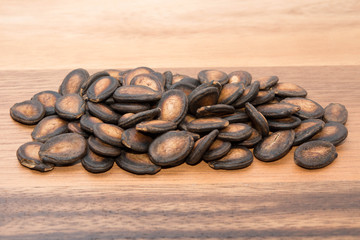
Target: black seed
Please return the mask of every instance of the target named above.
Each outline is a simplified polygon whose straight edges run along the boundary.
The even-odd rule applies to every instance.
[[[114,163],[114,159],[112,158],[102,156],[98,155],[89,149],[88,148],[86,156],[83,158],[81,162],[83,167],[88,171],[92,173],[102,173],[106,172],[111,169]]]
[[[214,169],[234,170],[239,169],[245,168],[249,166],[250,166],[253,161],[253,156],[250,150],[244,147],[235,147],[230,150],[225,156],[217,160],[208,162],[209,166]]]
[[[35,124],[41,120],[45,115],[45,110],[43,106],[39,101],[35,100],[29,100],[27,101],[26,101],[14,104],[10,109],[10,115],[12,119],[23,124],[31,125]]]
[[[39,152],[40,148],[43,144],[39,142],[27,142],[19,147],[16,154],[20,164],[30,169],[36,170],[41,172],[45,172],[53,170],[54,166],[53,164],[44,162],[40,159]]]
[[[43,142],[44,142],[50,138],[68,131],[68,127],[67,126],[68,122],[62,119],[55,115],[51,116],[46,117],[39,122],[34,129],[31,134],[32,137],[34,141]]]
[[[145,174],[149,174],[151,175],[155,174],[161,170],[161,167],[152,163],[148,154],[146,153],[140,154],[136,153],[132,153],[126,152],[124,151],[115,161],[118,166],[128,172],[141,175]]]

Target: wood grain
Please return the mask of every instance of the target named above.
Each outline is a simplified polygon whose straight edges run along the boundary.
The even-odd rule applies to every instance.
[[[297,0],[293,1],[279,0],[225,0],[221,1],[193,0],[172,1],[160,0],[128,0],[124,1],[108,0],[101,2],[94,0],[55,0],[51,1],[41,0],[2,0],[0,6],[0,69],[48,69],[71,68],[78,65],[87,68],[109,68],[132,67],[144,65],[154,65],[160,67],[210,67],[316,65],[360,65],[360,59],[360,2],[356,0]]]
[[[336,67],[274,67],[218,68],[227,72],[240,69],[249,71],[255,78],[268,75],[278,75],[281,81],[297,83],[307,89],[311,98],[324,106],[331,102],[343,103],[349,111],[349,119],[346,125],[349,131],[348,139],[336,149],[339,155],[335,162],[325,168],[317,170],[306,170],[296,166],[293,161],[293,150],[284,158],[276,162],[266,163],[257,160],[247,169],[232,171],[215,171],[203,163],[193,167],[186,165],[162,170],[155,176],[137,176],[126,172],[115,166],[109,172],[97,175],[86,172],[81,165],[59,168],[47,173],[41,173],[24,168],[18,162],[15,154],[18,147],[25,142],[31,140],[30,134],[33,127],[21,125],[11,119],[9,115],[9,109],[14,103],[31,98],[36,93],[43,90],[56,90],[64,77],[71,70],[26,70],[0,71],[0,116],[2,136],[0,140],[0,239],[191,239],[258,238],[277,239],[281,238],[302,239],[358,239],[360,235],[360,166],[359,151],[360,113],[358,88],[360,90],[360,66],[340,66]],[[196,76],[201,68],[160,69]]]

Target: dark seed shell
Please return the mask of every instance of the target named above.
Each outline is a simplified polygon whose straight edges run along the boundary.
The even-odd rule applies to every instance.
[[[293,129],[297,127],[301,124],[301,120],[299,118],[292,116],[291,116],[287,118],[275,119],[270,119],[269,118],[268,123],[270,130],[274,132],[274,131],[283,130]]]
[[[59,89],[59,93],[62,95],[71,94],[75,94],[73,93],[79,94],[80,92],[81,87],[87,80],[89,76],[89,73],[84,69],[79,68],[72,71],[65,77]]]
[[[295,139],[293,145],[299,145],[305,142],[315,135],[317,133],[321,131],[321,130],[325,125],[325,124],[322,120],[318,119],[306,119],[308,120],[303,120],[300,125],[296,128],[294,129],[295,133]]]
[[[187,131],[187,135],[188,134],[193,138],[194,142],[200,139],[200,135],[199,134]]]
[[[246,103],[245,106],[246,113],[247,113],[255,127],[263,137],[268,136],[269,134],[269,128],[268,123],[266,119],[254,106],[249,103]]]
[[[200,81],[202,83],[216,81],[214,82],[218,82],[222,85],[224,85],[228,82],[228,78],[227,74],[221,71],[215,70],[203,70],[198,73],[198,78]]]
[[[147,67],[139,67],[128,71],[124,78],[123,85],[130,85],[132,79],[138,75],[143,74],[147,74],[152,73],[155,71]]]
[[[266,90],[274,86],[278,83],[279,79],[278,76],[264,76],[266,77],[262,77],[257,79],[256,80],[260,82],[260,90]]]
[[[156,117],[161,113],[160,108],[156,108],[154,109],[148,110],[134,114],[131,113],[123,115],[123,116],[119,118],[118,125],[123,128],[128,128],[132,127],[141,122],[146,120],[150,120]]]
[[[228,153],[230,151],[231,147],[231,143],[226,141],[221,141],[223,140],[216,139],[204,154],[203,157],[204,161],[210,161],[218,159],[222,157]]]
[[[39,152],[40,149],[43,144],[39,142],[27,142],[19,147],[16,154],[20,164],[30,169],[36,170],[41,172],[45,172],[53,170],[54,166],[53,164],[44,162],[40,159]]]
[[[98,138],[92,135],[88,139],[88,144],[90,149],[96,153],[103,156],[115,157],[120,155],[121,151],[121,149],[112,145],[108,144],[104,142]]]
[[[252,78],[251,74],[245,71],[233,71],[235,72],[231,72],[228,76],[229,79],[229,83],[243,83],[245,87],[250,85],[252,80]]]
[[[74,164],[78,160],[85,156],[87,149],[87,143],[84,137],[78,134],[74,133],[65,133],[51,138],[44,143],[40,148],[39,155],[42,160],[47,163],[51,163],[60,166],[69,165]]]
[[[116,90],[113,95],[113,98],[118,102],[147,102],[156,101],[160,99],[162,94],[161,92],[155,91],[152,89],[148,87],[139,85],[125,85],[127,86],[122,86],[116,89]]]
[[[44,106],[45,110],[45,115],[52,115],[56,113],[55,110],[55,104],[58,98],[62,97],[61,96],[60,94],[54,91],[43,91],[36,94],[32,97],[32,100],[36,100],[38,101]]]
[[[124,130],[116,125],[104,123],[99,123],[94,125],[94,135],[106,143],[110,144],[111,145],[120,147],[122,146],[121,142],[121,138]]]
[[[189,76],[182,74],[174,74],[172,80],[172,85],[176,84],[176,83],[181,81],[182,79],[186,78],[190,77]]]
[[[253,161],[253,156],[250,150],[244,147],[235,147],[237,148],[232,148],[225,156],[220,159],[213,161],[211,161],[208,163],[210,167],[217,170],[220,169],[229,170],[233,170],[245,168],[251,165]]]
[[[309,169],[317,169],[322,168],[332,163],[337,157],[336,149],[334,145],[327,141],[316,140],[318,141],[312,141],[304,143],[297,148],[294,153],[294,160],[297,165],[304,168]]]
[[[159,119],[162,120],[172,121],[177,124],[181,122],[184,118],[187,112],[188,108],[188,101],[187,97],[184,92],[183,92],[179,90],[170,90],[166,92],[165,92],[162,97],[158,104],[158,108],[161,109]]]
[[[179,125],[179,129],[184,130],[188,130],[187,125],[192,121],[196,119],[195,117],[189,114],[187,114],[184,118],[182,122]]]
[[[236,108],[240,108],[244,107],[246,102],[250,102],[254,100],[256,97],[259,91],[259,87],[260,85],[258,81],[254,81],[252,84],[245,88],[244,92],[232,105]]]
[[[161,170],[161,167],[152,163],[148,154],[146,153],[142,154],[125,152],[125,150],[115,161],[118,166],[128,172],[141,175],[145,174],[149,174],[151,175],[155,174]]]
[[[197,109],[196,115],[198,118],[205,117],[220,116],[228,114],[231,114],[235,112],[235,108],[232,106],[225,104],[214,104],[216,105],[204,106]]]
[[[165,89],[168,90],[169,90],[172,84],[173,79],[173,75],[171,71],[165,71],[163,74],[163,76],[165,80]]]
[[[39,122],[34,129],[31,134],[32,137],[34,141],[43,142],[44,142],[50,138],[68,131],[67,122],[56,115],[52,115],[54,116],[50,116],[46,117]]]
[[[279,103],[267,104],[256,107],[258,108],[256,109],[266,117],[269,118],[281,118],[288,117],[300,111],[300,107],[296,105],[282,102],[283,103]]]
[[[202,161],[202,157],[204,154],[212,144],[219,133],[219,131],[217,130],[213,130],[208,134],[196,141],[192,150],[188,156],[186,160],[186,163],[190,165],[195,165]]]
[[[295,132],[292,130],[284,130],[282,131],[278,131],[273,133],[267,137],[263,139],[260,143],[258,143],[254,149],[254,156],[258,159],[262,161],[267,162],[274,161],[279,159],[286,155],[290,150],[293,144],[293,143],[295,136]]]
[[[85,103],[83,99],[80,95],[75,93],[76,94],[68,94],[59,98],[56,102],[55,107],[55,109],[57,113],[60,117],[68,120],[72,120],[79,119],[85,112]]]
[[[188,77],[183,77],[185,78],[181,79],[181,81],[177,83],[179,83],[190,84],[196,87],[200,85],[201,84],[199,80],[194,78]],[[175,82],[174,86],[176,84]]]
[[[177,124],[171,121],[161,120],[153,120],[149,121],[144,121],[136,125],[136,130],[148,133],[155,133],[153,134],[163,133],[168,131],[173,130],[177,128]]]
[[[118,114],[109,107],[107,105],[100,103],[87,102],[87,107],[89,112],[94,116],[100,119],[104,122],[108,123],[112,123],[116,124],[118,121],[120,117],[119,114]]]
[[[98,155],[90,150],[91,149],[88,149],[87,154],[82,160],[81,162],[83,167],[89,172],[94,173],[102,173],[106,172],[112,168],[114,163],[114,159],[112,158],[102,156]]]
[[[80,122],[79,121],[75,121],[73,122],[69,122],[67,125],[68,130],[69,132],[76,133],[81,135],[85,138],[88,138],[89,136],[89,134],[82,129],[81,126]]]
[[[192,114],[196,114],[197,109],[203,106],[207,106],[216,104],[218,100],[219,94],[219,92],[218,88],[214,87],[208,87],[198,90],[196,89],[188,96],[189,100],[189,109]]]
[[[45,110],[43,106],[39,101],[33,100],[29,100],[27,101],[26,101],[14,104],[10,109],[10,115],[12,119],[23,124],[31,125],[35,124],[41,120],[45,115]]]
[[[225,141],[242,141],[250,137],[251,133],[252,133],[252,129],[249,125],[241,123],[232,123],[234,124],[230,124],[225,128],[221,130],[218,136],[218,139]]]
[[[262,136],[261,135],[257,130],[252,128],[252,132],[250,136],[250,137],[243,141],[237,144],[239,146],[243,146],[248,148],[252,148],[262,140]]]
[[[348,116],[348,112],[345,106],[341,104],[337,103],[330,103],[324,110],[324,117],[323,117],[325,122],[337,122],[341,123],[345,125],[345,124],[347,121]]]
[[[90,86],[91,85],[97,80],[100,78],[110,76],[110,74],[109,73],[105,71],[100,71],[102,72],[97,72],[90,76],[81,86],[79,93],[81,96],[85,95],[85,94]]]
[[[276,95],[282,97],[304,97],[307,95],[307,91],[303,88],[295,84],[291,83],[279,83],[273,87],[273,89]]]
[[[187,124],[187,127],[188,131],[201,133],[202,132],[209,132],[215,129],[221,129],[227,127],[229,124],[230,123],[226,120],[216,117],[213,117],[209,118],[204,118],[196,119]]]
[[[324,125],[324,126],[321,131],[316,134],[316,135],[312,137],[312,140],[322,140],[331,142],[332,144],[336,146],[343,142],[346,138],[348,134],[348,130],[347,129],[343,124],[336,122],[329,122]]]
[[[114,103],[109,106],[112,108],[112,109],[120,113],[136,113],[148,110],[150,109],[150,105],[145,103],[141,104],[142,103]]]
[[[115,69],[108,69],[103,71],[107,73],[112,77],[114,78],[120,83],[121,83],[120,80],[123,76],[124,72],[123,74],[123,71]]]
[[[151,144],[149,148],[149,153],[151,161],[155,164],[161,166],[171,166],[178,165],[184,162],[185,158],[189,155],[194,145],[193,139],[187,132],[183,131],[170,131],[156,138]]]
[[[81,128],[87,132],[92,133],[94,132],[94,128],[95,124],[99,123],[103,123],[103,121],[97,118],[92,116],[89,114],[84,114],[80,119],[80,124]]]
[[[242,110],[237,109],[235,113],[229,115],[223,116],[222,117],[222,118],[229,121],[229,123],[245,123],[249,121],[250,121],[250,119],[248,115],[246,114],[245,110],[240,109]]]
[[[153,140],[150,136],[145,135],[138,131],[134,128],[129,128],[122,133],[121,141],[124,146],[135,151],[144,153],[147,152],[150,145]]]
[[[271,101],[275,98],[275,94],[273,90],[269,90],[267,91],[259,91],[256,97],[252,102],[251,100],[251,104],[255,106],[256,105],[264,104]]]
[[[181,91],[185,93],[186,96],[189,96],[191,93],[196,87],[197,86],[188,83],[178,82],[179,83],[175,83],[175,84],[170,86],[169,90],[172,89],[176,89]]]
[[[244,90],[244,84],[242,83],[229,83],[224,85],[220,93],[220,95],[218,99],[218,103],[221,104],[231,104],[243,94]]]
[[[294,114],[296,115],[303,119],[316,118],[320,118],[324,115],[324,110],[321,105],[312,100],[303,98],[292,97],[294,98],[286,98],[280,102],[283,103],[287,103],[299,106],[300,110]]]
[[[91,84],[86,93],[89,100],[93,102],[100,102],[110,97],[119,86],[119,82],[114,78],[110,76],[106,76],[98,79],[93,83]]]
[[[163,92],[164,90],[162,85],[159,79],[155,75],[151,74],[141,74],[136,76],[131,80],[130,85],[140,85],[148,87],[155,91],[159,91]]]

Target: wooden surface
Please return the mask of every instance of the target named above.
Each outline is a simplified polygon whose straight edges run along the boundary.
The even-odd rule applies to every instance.
[[[227,72],[240,69],[249,71],[255,77],[270,75],[278,75],[283,82],[291,82],[299,84],[309,91],[308,97],[325,106],[332,101],[345,104],[349,112],[349,119],[346,125],[349,131],[348,139],[336,149],[339,155],[334,163],[325,168],[317,170],[305,170],[295,165],[293,161],[294,148],[285,158],[268,164],[257,160],[247,169],[232,171],[215,171],[203,163],[193,167],[187,165],[161,170],[156,176],[138,176],[127,173],[115,165],[109,172],[97,175],[86,172],[81,165],[59,168],[47,173],[32,171],[21,166],[16,159],[16,150],[23,143],[31,140],[32,127],[24,126],[13,121],[9,115],[9,109],[14,103],[31,98],[36,93],[43,90],[56,90],[69,70],[18,70],[0,71],[0,119],[1,123],[0,154],[0,239],[191,239],[258,238],[277,239],[281,238],[302,239],[360,239],[360,159],[359,155],[360,111],[360,66],[339,66],[337,67],[266,67],[218,68]],[[182,69],[166,68],[172,71],[196,76],[200,68]]]
[[[96,0],[0,0],[0,69],[58,69],[79,67],[90,68],[108,68],[135,67],[143,65],[150,65],[160,67],[210,67],[316,65],[360,65],[360,2],[356,0],[241,0],[224,0],[220,1],[196,0],[169,1],[165,0],[105,0],[100,2]]]

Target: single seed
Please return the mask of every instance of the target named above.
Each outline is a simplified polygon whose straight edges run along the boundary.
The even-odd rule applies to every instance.
[[[68,131],[74,133],[80,134],[81,135],[85,138],[88,138],[89,136],[89,134],[82,129],[81,126],[80,122],[78,121],[72,121],[74,122],[69,122],[67,125]]]
[[[250,137],[251,133],[252,133],[252,129],[249,125],[241,123],[234,123],[230,124],[225,128],[221,130],[218,136],[218,139],[225,141],[242,141]]]
[[[163,76],[165,80],[165,89],[168,90],[169,90],[172,84],[173,79],[173,75],[171,71],[165,71],[163,74]]]
[[[224,116],[222,116],[222,118],[229,121],[229,123],[245,123],[249,121],[250,121],[250,119],[248,115],[246,114],[245,110],[241,109],[237,109],[235,112],[235,113]]]
[[[303,120],[300,125],[296,128],[294,129],[295,133],[295,137],[293,145],[297,146],[305,142],[310,139],[317,133],[321,131],[321,130],[325,125],[325,124],[322,120],[318,119],[306,119],[308,120]]]
[[[155,71],[147,67],[139,67],[134,69],[133,69],[127,72],[124,78],[123,85],[130,85],[132,79],[138,75],[143,74],[147,74],[152,73]]]
[[[108,106],[105,104],[99,103],[87,102],[87,107],[89,112],[94,116],[98,118],[103,121],[103,122],[116,124],[118,121],[120,117],[119,115]]]
[[[233,170],[245,168],[251,165],[253,161],[253,156],[250,150],[244,147],[235,147],[237,148],[232,148],[225,156],[220,159],[213,161],[208,162],[209,166],[214,169],[218,170],[219,169],[229,170]]]
[[[162,120],[172,121],[177,124],[181,122],[184,118],[187,112],[188,108],[188,101],[187,97],[184,92],[183,92],[179,90],[170,90],[166,92],[165,92],[162,97],[158,104],[158,108],[161,110],[160,114],[159,119]]]
[[[345,125],[345,124],[347,121],[348,116],[348,112],[345,106],[341,104],[337,103],[330,103],[324,110],[324,115],[323,117],[325,122],[337,122],[341,123]]]
[[[290,117],[278,119],[269,119],[268,121],[269,129],[274,132],[274,131],[283,130],[293,129],[297,127],[301,124],[301,120],[298,118],[294,116],[290,116]]]
[[[214,87],[207,87],[199,90],[195,89],[188,97],[189,101],[189,107],[190,113],[195,114],[196,114],[197,109],[203,106],[207,106],[216,104],[218,100],[219,95],[219,91],[218,88]],[[198,88],[202,87],[200,85]]]
[[[256,129],[252,128],[252,132],[250,136],[250,137],[243,141],[238,143],[237,145],[239,146],[243,146],[248,148],[252,148],[262,140],[262,136],[261,135]]]
[[[251,74],[245,71],[233,71],[235,72],[231,72],[228,76],[229,80],[229,83],[243,83],[245,87],[249,86],[251,84],[252,78]]]
[[[160,99],[162,94],[161,92],[155,91],[152,89],[148,87],[139,85],[129,85],[125,86],[122,86],[116,89],[116,90],[113,95],[113,98],[118,102],[147,102],[156,101]]]
[[[188,131],[200,133],[203,132],[209,132],[215,129],[221,129],[227,127],[229,124],[230,123],[226,120],[216,117],[211,117],[207,118],[204,118],[196,119],[187,124],[187,127]]]
[[[296,105],[282,102],[283,103],[277,103],[267,104],[259,106],[257,106],[257,110],[265,116],[265,117],[270,118],[282,118],[289,117],[293,114],[298,113],[296,112],[300,111],[300,107]]]
[[[231,143],[226,141],[221,141],[223,140],[216,139],[204,154],[202,158],[206,161],[210,161],[214,160],[219,159],[225,155],[230,151],[231,147]]]
[[[246,102],[250,102],[254,100],[256,97],[259,91],[259,87],[260,85],[258,81],[254,81],[252,84],[246,87],[243,93],[232,105],[236,108],[240,108],[244,107]]]
[[[141,122],[146,120],[150,120],[156,117],[160,114],[161,111],[160,108],[153,108],[155,109],[148,110],[141,112],[133,114],[133,113],[124,114],[123,116],[119,118],[118,125],[123,128],[128,128],[132,127]]]
[[[123,73],[124,75],[123,71],[122,71],[115,69],[106,69],[108,70],[104,70],[104,72],[108,73],[110,76],[114,78],[120,83],[120,78],[121,80]]]
[[[45,172],[53,170],[54,166],[53,164],[44,162],[40,159],[39,152],[40,148],[43,144],[39,142],[27,142],[19,147],[16,154],[20,164],[30,169],[36,170],[41,172]]]
[[[31,125],[35,124],[41,120],[45,115],[45,110],[43,106],[39,101],[33,100],[29,100],[27,101],[26,101],[14,104],[10,109],[10,115],[12,119],[23,124]]]
[[[56,113],[55,110],[55,104],[58,98],[62,97],[61,96],[60,94],[54,91],[43,91],[34,95],[31,100],[36,100],[40,102],[43,105],[45,109],[45,115],[52,115]]]
[[[100,71],[102,72],[97,72],[90,76],[81,86],[79,93],[82,96],[84,96],[88,89],[94,82],[103,77],[109,77],[110,75],[109,73],[105,71]]]
[[[145,135],[134,128],[129,128],[122,133],[121,142],[124,146],[135,151],[144,153],[147,152],[150,145],[153,140],[150,136]]]
[[[336,146],[343,142],[346,138],[348,134],[348,130],[347,129],[343,124],[336,122],[329,122],[327,123],[326,123],[322,129],[322,130],[312,137],[312,140],[322,140],[331,142],[332,144]]]
[[[136,130],[147,133],[152,133],[156,134],[163,133],[168,131],[173,130],[177,128],[177,124],[171,121],[161,120],[152,120],[148,121],[144,121],[136,125]]]
[[[39,122],[34,129],[31,134],[32,137],[34,141],[43,142],[44,142],[50,138],[60,134],[68,132],[67,121],[64,120],[55,115],[52,116],[50,116],[46,117]]]
[[[247,113],[255,127],[263,137],[268,136],[269,134],[269,128],[268,123],[266,119],[254,106],[249,103],[246,103],[245,106],[246,113]]]
[[[215,140],[215,139],[219,133],[219,131],[217,130],[213,130],[208,134],[196,141],[192,150],[188,156],[186,160],[186,163],[190,165],[195,165],[201,162],[203,156],[208,149]]]
[[[178,82],[179,83],[175,83],[175,84],[170,86],[169,89],[169,90],[172,89],[176,89],[181,91],[185,93],[186,96],[189,96],[191,93],[196,87],[197,86],[188,83]]]
[[[198,118],[205,117],[212,117],[223,116],[221,115],[231,114],[235,112],[235,108],[233,106],[225,104],[214,104],[216,105],[204,106],[197,109],[196,115]]]
[[[151,175],[155,174],[161,170],[161,167],[152,163],[148,154],[146,153],[140,154],[136,153],[132,153],[126,152],[124,151],[115,161],[118,166],[128,172],[140,175],[146,174],[150,174]]]
[[[97,154],[104,156],[112,157],[116,157],[120,155],[121,151],[121,149],[112,145],[108,144],[104,142],[98,138],[92,135],[88,138],[88,142],[89,148]]]
[[[124,130],[116,125],[104,123],[98,123],[94,125],[94,135],[106,143],[107,143],[111,145],[120,147],[122,146],[121,142],[121,138]]]
[[[114,103],[110,104],[110,106],[112,109],[120,113],[136,113],[148,110],[150,109],[150,105],[145,103],[141,104],[142,103]]]
[[[94,132],[94,128],[95,124],[99,123],[103,123],[104,122],[99,119],[90,115],[91,114],[84,114],[80,119],[80,125],[82,129],[89,133],[93,133]]]
[[[322,168],[332,163],[337,157],[336,149],[334,145],[327,141],[316,140],[318,141],[312,141],[304,143],[297,148],[294,153],[294,160],[297,165],[304,168],[309,169],[317,169]]]
[[[227,74],[221,71],[215,70],[203,70],[198,73],[198,79],[199,79],[201,83],[211,82],[213,81],[218,82],[222,85],[224,85],[228,82],[228,78]]]
[[[255,80],[259,81],[260,85],[260,90],[266,90],[274,86],[278,83],[279,79],[278,76],[264,76],[266,77],[262,77]]]
[[[60,84],[59,92],[61,95],[72,94],[77,93],[75,94],[80,94],[80,90],[82,86],[87,80],[89,77],[89,73],[84,69],[79,68],[72,71],[65,77],[61,85]]]
[[[66,95],[61,97],[57,100],[55,105],[55,109],[57,113],[60,117],[68,120],[72,120],[79,119],[85,112],[85,103],[82,97],[78,94],[68,94]]]
[[[100,102],[105,100],[110,97],[119,86],[119,82],[114,78],[110,76],[106,76],[104,77],[99,78],[94,82],[92,83],[86,92],[87,97],[90,101],[95,102]]]
[[[282,97],[304,97],[307,95],[307,91],[303,88],[295,84],[291,83],[279,83],[273,87],[273,89],[276,95]]]
[[[148,87],[155,91],[158,91],[163,92],[164,90],[162,85],[157,76],[156,76],[152,74],[141,74],[136,76],[131,80],[130,85],[140,85]]]
[[[262,90],[264,91],[259,91],[256,97],[252,102],[251,100],[251,104],[255,106],[256,105],[264,104],[269,102],[273,100],[275,97],[275,92],[272,90]]]
[[[89,149],[88,150],[86,156],[83,158],[81,162],[83,167],[89,172],[94,173],[102,173],[106,172],[112,168],[114,163],[114,159],[112,158],[102,156],[98,155]]]
[[[242,83],[229,83],[224,85],[220,93],[220,95],[218,99],[218,103],[221,104],[231,104],[243,94],[244,90],[244,84]]]
[[[294,114],[296,115],[302,119],[316,118],[320,118],[324,115],[324,110],[321,105],[312,100],[303,98],[292,97],[290,98],[286,98],[280,102],[283,103],[287,103],[299,106],[301,109]]]

